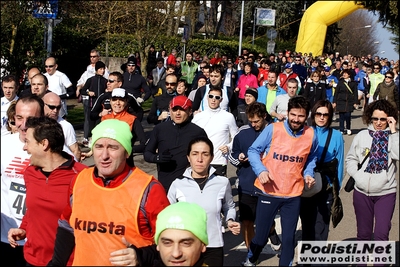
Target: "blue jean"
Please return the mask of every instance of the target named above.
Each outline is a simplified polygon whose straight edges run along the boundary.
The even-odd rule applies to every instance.
[[[279,263],[280,266],[288,266],[292,265],[294,255],[295,243],[295,235],[300,209],[300,197],[281,198],[264,195],[258,195],[258,199],[255,225],[256,223],[256,232],[254,237],[251,241],[247,257],[253,263],[257,261],[262,250],[268,241],[268,236],[275,217],[279,209],[280,213],[282,230],[282,247]]]
[[[355,212],[357,225],[357,240],[370,240],[385,241],[389,241],[389,234],[391,227],[391,222],[396,202],[396,193],[392,193],[380,196],[368,196],[354,189],[353,198],[353,204]],[[375,229],[374,226],[374,219],[375,221]]]

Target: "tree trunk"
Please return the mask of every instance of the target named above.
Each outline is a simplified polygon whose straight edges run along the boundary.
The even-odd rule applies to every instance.
[[[174,8],[174,1],[169,1],[168,4],[169,5],[168,8],[167,13],[168,15],[171,19],[168,20],[166,36],[167,35],[168,37],[173,35],[173,26]]]
[[[175,22],[174,33],[172,34],[176,35],[178,31],[180,22],[180,19],[183,12],[183,9],[185,5],[185,1],[180,1],[178,12],[176,15],[177,18]]]
[[[16,36],[17,36],[18,26],[14,25],[12,25],[12,34],[11,38],[10,47],[9,52],[10,50],[10,55],[13,55],[14,48],[15,44]]]
[[[227,4],[226,6],[226,1],[222,1],[221,6],[221,15],[219,21],[217,16],[216,17],[218,21],[215,30],[214,39],[218,39],[218,35],[223,21],[224,20]],[[218,14],[218,6],[216,6],[216,15],[219,15]]]

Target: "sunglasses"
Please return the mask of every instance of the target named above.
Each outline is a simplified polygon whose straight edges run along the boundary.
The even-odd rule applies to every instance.
[[[219,96],[210,94],[207,96],[211,99],[216,98],[214,99],[219,100],[223,97]]]
[[[379,70],[381,68],[377,67],[378,68],[375,67],[372,69],[378,69]]]
[[[329,115],[329,113],[325,113],[317,112],[316,111],[315,116],[322,117],[328,117]]]
[[[53,68],[55,66],[53,65],[45,65],[45,68]]]
[[[63,105],[54,106],[56,105],[50,105],[46,103],[45,102],[46,107],[47,105],[49,109],[54,110],[55,109],[60,110],[62,106]]]
[[[175,82],[171,83],[167,82],[165,82],[166,86],[175,86],[178,84]]]
[[[15,126],[15,121],[9,120],[8,123],[13,126]]]
[[[116,82],[116,80],[110,79],[108,79],[109,84],[110,83],[112,83]]]
[[[383,118],[371,117],[371,120],[375,122],[379,121],[384,122],[388,121],[387,120],[387,118]]]
[[[97,58],[99,56],[90,56],[90,58]]]
[[[176,61],[177,63],[181,63],[181,61]]]
[[[393,79],[392,78],[394,77],[389,76],[385,76],[385,78]]]

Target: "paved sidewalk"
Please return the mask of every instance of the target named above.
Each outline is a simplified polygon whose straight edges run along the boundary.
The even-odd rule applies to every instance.
[[[352,201],[352,193],[348,193],[341,189],[341,197],[344,207],[344,217],[339,225],[335,228],[330,228],[329,240],[335,241],[344,240],[355,240],[356,236],[356,223]],[[244,244],[242,236],[235,236],[228,231],[224,233],[225,244],[224,249],[225,257],[224,266],[240,266],[240,263],[245,259],[247,250]],[[352,114],[352,136],[344,135],[345,145],[345,154],[346,156],[354,136],[361,130],[366,128],[361,119],[362,112],[358,110]],[[391,241],[396,241],[396,266],[399,266],[399,261],[400,257],[399,252],[399,205],[396,206],[392,222],[392,227],[389,237]],[[260,262],[258,266],[279,266],[279,255],[272,250],[268,243],[260,256]],[[142,155],[136,155],[134,159],[136,166],[148,173],[157,177],[156,165],[154,164],[145,162]],[[236,169],[229,163],[227,175],[232,185],[232,191],[235,201],[238,201],[237,191],[234,185],[236,178]],[[147,124],[146,119],[147,114],[145,114],[142,124],[148,135],[154,126]],[[299,221],[295,240],[299,240],[301,236],[301,225]],[[83,133],[83,129],[77,129],[76,132],[78,140],[81,140]],[[277,224],[276,227],[279,235],[281,232],[279,214],[276,219]],[[83,162],[88,165],[93,165],[93,158],[89,158]],[[297,266],[297,250],[292,264]],[[338,122],[333,122],[332,127],[338,130]],[[343,185],[347,181],[348,177],[346,172]],[[399,173],[397,173],[397,181],[399,181]],[[397,201],[398,203],[398,194]]]

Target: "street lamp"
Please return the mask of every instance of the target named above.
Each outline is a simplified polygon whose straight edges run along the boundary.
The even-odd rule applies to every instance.
[[[370,24],[360,27],[352,28],[351,30],[361,29],[370,28],[373,26]],[[348,45],[347,43],[346,49],[347,51],[347,55],[348,53]],[[347,42],[348,44],[348,40],[347,38]],[[376,43],[375,41],[374,43]]]

